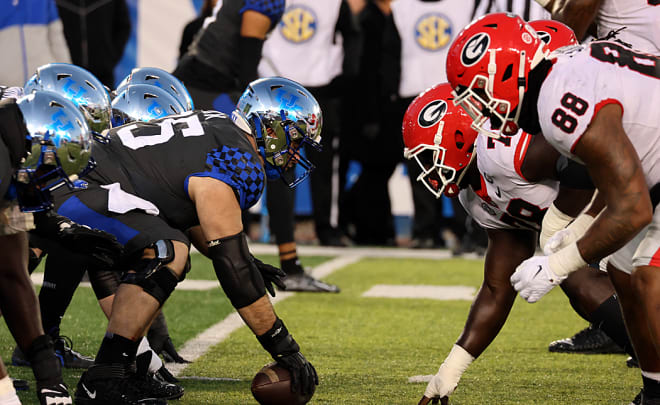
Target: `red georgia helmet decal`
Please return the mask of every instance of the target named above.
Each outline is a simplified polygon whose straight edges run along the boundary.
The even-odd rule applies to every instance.
[[[490,36],[484,32],[480,32],[471,37],[464,45],[460,56],[461,62],[466,68],[473,65],[480,61],[487,51],[491,41]]]
[[[447,104],[445,100],[433,100],[424,106],[421,110],[418,116],[418,124],[423,128],[427,128],[432,126],[438,123],[445,115],[447,111]]]

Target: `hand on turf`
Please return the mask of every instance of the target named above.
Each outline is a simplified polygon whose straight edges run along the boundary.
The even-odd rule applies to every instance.
[[[313,393],[317,384],[319,383],[316,371],[312,364],[308,362],[304,356],[299,352],[275,357],[278,364],[290,371],[291,375],[291,392],[301,392],[303,395]]]
[[[273,283],[279,288],[283,290],[286,288],[282,278],[287,276],[285,272],[280,269],[274,266],[264,263],[255,257],[253,257],[254,262],[261,274],[264,280],[265,286],[271,296],[275,297],[275,291],[272,285]]]
[[[550,267],[549,260],[549,256],[534,256],[522,262],[516,269],[510,280],[515,290],[528,302],[533,303],[539,300],[553,288],[564,280],[566,276],[561,277],[556,275]]]
[[[418,405],[437,404],[443,405],[447,405],[449,404],[448,397],[444,397],[439,399],[438,398],[434,398],[432,399],[425,396],[424,395],[420,401],[419,401]]]
[[[424,395],[420,401],[420,405],[428,404],[429,400],[433,400],[432,404],[437,404],[439,399],[445,399],[454,392],[458,384],[459,379],[457,379],[455,373],[451,373],[447,366],[443,363],[436,374],[432,377],[427,386]],[[423,402],[426,397],[427,400],[424,404]],[[460,378],[460,373],[457,377]]]

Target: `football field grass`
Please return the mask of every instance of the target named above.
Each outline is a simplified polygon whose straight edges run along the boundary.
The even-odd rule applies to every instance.
[[[460,258],[441,260],[382,258],[365,258],[331,273],[325,280],[343,288],[340,294],[295,294],[276,304],[275,309],[319,373],[320,384],[310,404],[416,404],[426,387],[426,382],[408,383],[409,377],[434,374],[461,332],[470,306],[470,300],[443,300],[412,298],[387,298],[365,297],[364,293],[376,285],[480,286],[484,261]],[[627,404],[641,388],[639,370],[626,368],[623,355],[569,355],[548,353],[547,346],[550,341],[569,336],[586,326],[586,322],[575,314],[560,289],[556,289],[538,303],[528,304],[518,297],[507,323],[491,346],[468,369],[450,400],[452,404]],[[187,394],[172,404],[256,404],[250,393],[250,382],[255,373],[271,359],[246,327],[241,327],[182,371],[180,375]],[[234,312],[219,287],[206,291],[176,291],[164,307],[173,342],[179,347]],[[91,355],[96,354],[106,323],[90,288],[79,288],[62,324],[62,333],[71,337],[75,343],[75,350]],[[215,280],[211,263],[195,255],[189,279]],[[24,404],[37,404],[31,370],[9,366],[10,375],[30,380],[30,391],[19,393]],[[8,364],[14,344],[3,322],[0,328],[0,354]],[[81,370],[65,370],[65,380],[73,390]],[[332,258],[326,257],[304,257],[305,266],[314,266]],[[275,256],[260,256],[265,262],[276,263]]]

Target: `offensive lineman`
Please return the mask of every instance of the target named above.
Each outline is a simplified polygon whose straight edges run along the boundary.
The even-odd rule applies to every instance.
[[[508,14],[492,14],[475,21],[463,30],[453,45],[447,63],[448,78],[457,94],[455,103],[462,106],[473,118],[473,126],[483,133],[492,136],[515,133],[519,127],[531,134],[541,134],[561,153],[585,164],[597,189],[604,208],[583,235],[575,235],[569,230],[558,232],[548,244],[560,245],[551,255],[530,258],[521,264],[510,279],[515,289],[528,301],[535,302],[572,272],[586,264],[610,255],[607,268],[618,294],[630,336],[641,366],[643,382],[642,404],[660,404],[660,357],[655,345],[660,341],[660,272],[656,256],[660,246],[657,231],[660,213],[654,213],[649,192],[660,180],[660,123],[655,106],[660,102],[660,58],[640,53],[614,42],[597,41],[583,47],[571,47],[550,55],[534,30],[517,16]],[[493,130],[484,128],[489,119]]]
[[[231,118],[216,111],[189,112],[146,123],[134,123],[113,129],[109,133],[110,143],[96,150],[97,170],[88,177],[89,188],[77,193],[67,193],[60,201],[58,212],[112,233],[124,244],[127,255],[126,265],[131,271],[124,277],[115,297],[107,332],[96,357],[95,365],[83,374],[76,390],[76,404],[112,404],[161,403],[146,398],[130,376],[129,366],[134,361],[138,342],[156,313],[187,272],[189,239],[183,232],[199,224],[219,280],[229,299],[265,349],[292,374],[292,389],[308,394],[318,382],[316,371],[300,352],[299,347],[275,313],[265,293],[272,290],[271,282],[280,285],[281,272],[254,259],[249,252],[241,220],[241,211],[256,203],[263,190],[266,175],[290,177],[297,163],[307,167],[311,164],[298,153],[303,144],[315,144],[320,138],[322,119],[318,104],[302,86],[284,78],[270,78],[252,82],[239,101],[240,112],[236,111]]]
[[[477,136],[477,132],[470,128],[470,118],[458,107],[452,106],[451,85],[441,84],[422,93],[410,106],[404,120],[403,133],[407,157],[416,161],[422,168],[424,174],[417,179],[437,197],[444,194],[459,197],[462,205],[472,218],[488,231],[489,245],[486,255],[483,284],[473,303],[463,332],[438,371],[429,384],[420,404],[426,404],[432,398],[449,396],[455,389],[462,374],[476,357],[480,355],[496,337],[506,320],[517,294],[508,280],[518,264],[535,253],[537,236],[545,213],[559,206],[562,211],[576,216],[590,199],[592,191],[585,182],[574,181],[584,170],[572,162],[567,162],[542,139],[527,134],[495,140]],[[633,352],[626,333],[621,333],[624,327],[612,285],[605,274],[588,267],[575,273],[561,285],[577,313],[589,321],[598,324],[622,346]],[[435,165],[429,165],[431,152],[437,151]],[[441,141],[437,142],[436,127],[440,131]],[[443,179],[439,173],[452,173]]]

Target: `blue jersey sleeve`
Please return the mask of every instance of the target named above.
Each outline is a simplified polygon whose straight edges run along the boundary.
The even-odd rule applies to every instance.
[[[275,26],[280,20],[284,12],[285,6],[285,0],[245,0],[245,4],[240,11],[242,13],[248,10],[252,10],[258,12],[267,16],[271,21],[271,27]]]
[[[262,194],[265,186],[265,173],[257,157],[250,153],[242,151],[238,148],[224,146],[207,155],[206,165],[209,170],[192,174],[191,176],[202,177],[210,177],[221,181],[227,184],[233,188],[237,196],[241,210],[248,209],[258,201]],[[186,193],[187,191],[188,179],[186,179]]]

